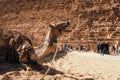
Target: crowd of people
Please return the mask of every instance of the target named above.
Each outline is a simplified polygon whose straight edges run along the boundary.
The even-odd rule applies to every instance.
[[[120,44],[116,45],[118,46],[111,45],[110,47],[109,43],[105,42],[101,43],[99,43],[96,45],[97,53],[99,53],[103,55],[106,54],[112,54],[110,53],[115,54],[119,54],[120,52]]]
[[[109,44],[104,42],[105,43],[99,43],[96,45],[97,51],[97,53],[101,53],[102,55],[106,54],[110,54],[109,49]]]
[[[90,49],[90,45],[85,46],[77,44],[75,44],[77,45],[73,47],[72,45],[65,43],[63,43],[62,48],[62,50],[73,51],[74,50],[85,51],[89,51]]]
[[[111,54],[119,54],[120,52],[120,44],[118,45],[116,46],[118,47],[108,44],[110,43],[105,42],[101,43],[97,43],[96,46],[95,50],[92,51],[95,51],[101,55],[108,54],[108,55]],[[79,44],[75,44],[77,45],[73,47],[72,45],[65,43],[63,43],[62,48],[62,50],[71,51],[75,50],[84,51],[88,51],[92,50],[91,46],[90,45],[84,46]]]

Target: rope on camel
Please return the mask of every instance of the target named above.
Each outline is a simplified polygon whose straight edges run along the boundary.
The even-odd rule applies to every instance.
[[[55,53],[51,62],[51,64],[53,64],[53,60],[54,61],[58,51],[58,44],[57,47],[55,51]],[[50,70],[50,65],[47,70],[40,80],[44,80],[44,78],[48,73]]]

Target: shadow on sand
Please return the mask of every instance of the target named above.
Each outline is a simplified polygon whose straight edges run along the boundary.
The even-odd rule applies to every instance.
[[[18,72],[24,69],[20,66],[16,64],[4,63],[0,63],[1,67],[0,65],[0,75],[7,73],[11,72],[10,73],[12,72],[12,73],[16,74],[16,72],[20,73]],[[46,72],[49,66],[42,66],[38,64],[36,65],[37,64],[30,66],[32,70],[32,71],[41,72],[39,73],[44,75]],[[65,74],[63,72],[56,70],[50,67],[50,69],[48,73],[46,74],[48,75],[52,75],[61,74]]]
[[[18,64],[2,63],[0,63],[0,75],[13,71],[13,72],[18,71],[24,70],[23,69],[23,67],[22,67]],[[42,74],[46,74],[45,73],[47,70],[49,66],[43,66],[37,63],[35,63],[29,66],[30,67],[33,69],[31,70],[38,71]],[[46,58],[41,59],[40,63],[41,62],[44,63],[51,62],[53,58],[54,54],[50,54],[45,57]],[[52,68],[50,68],[50,70],[47,75],[54,75],[59,74],[63,74],[63,72],[56,70]],[[59,60],[57,59],[61,58],[67,54],[67,52],[65,52],[61,51],[57,53],[55,60]]]
[[[22,69],[22,67],[18,64],[5,63],[0,63],[0,75],[5,74],[5,73],[13,71],[13,72],[16,71],[21,71]]]
[[[54,54],[52,54],[52,53],[48,55],[44,58],[40,60],[40,63],[47,63],[52,61]],[[59,51],[56,56],[55,59],[55,61],[65,56],[67,53],[66,51]]]
[[[30,67],[32,67],[32,69],[39,71],[40,71],[41,74],[45,74],[45,73],[47,70],[49,66],[45,65],[47,66],[43,66],[37,63],[36,63]],[[51,62],[53,58],[54,54],[50,54],[48,55],[44,58],[40,60],[40,63],[44,63]],[[63,72],[56,70],[51,67],[50,66],[50,70],[47,75],[52,75],[61,74],[65,74]],[[55,59],[56,60],[57,60],[65,56],[67,53],[66,51],[59,51],[56,56]]]

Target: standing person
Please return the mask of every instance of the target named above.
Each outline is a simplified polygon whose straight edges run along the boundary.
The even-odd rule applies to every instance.
[[[101,44],[99,43],[98,42],[96,46],[97,50],[97,53],[101,53]]]
[[[79,50],[82,51],[83,50],[83,46],[81,45],[79,45]]]
[[[112,46],[112,51],[115,55],[116,52],[116,50],[115,46]]]
[[[70,48],[72,51],[73,48],[70,44]]]
[[[76,45],[76,50],[79,50],[79,44]]]
[[[104,46],[105,50],[104,48],[105,51],[104,54],[109,54],[109,44],[106,42],[105,42]]]
[[[71,51],[72,51],[73,47],[70,45],[68,45],[68,50]]]
[[[63,45],[63,50],[66,50],[67,46],[67,44],[65,42]]]
[[[87,46],[87,47],[88,52],[89,51],[91,50],[90,45]]]
[[[118,54],[120,54],[120,43],[118,46]]]
[[[105,50],[104,46],[105,48],[104,43],[105,45],[104,41],[102,44],[101,42],[100,50],[101,48],[101,53],[99,54],[104,55]]]
[[[70,45],[68,45],[67,48],[67,50],[70,50]]]

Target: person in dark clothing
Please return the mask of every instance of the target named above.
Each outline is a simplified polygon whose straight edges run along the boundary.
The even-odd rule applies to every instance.
[[[99,54],[104,55],[104,43],[102,43],[100,47],[101,53]]]
[[[69,44],[67,47],[68,51],[69,50],[71,46]]]
[[[106,43],[101,44],[104,46],[102,46],[102,50],[103,56],[105,54],[109,54],[109,45],[110,44]]]
[[[105,54],[109,54],[109,44],[107,43],[105,43]]]
[[[70,49],[74,49],[73,48],[70,44]]]
[[[97,53],[101,53],[101,44],[99,43],[96,45],[97,49]]]
[[[80,51],[84,50],[83,49],[83,46],[81,44],[79,47]]]
[[[69,44],[67,49],[69,50],[72,50],[74,48],[70,45]]]

